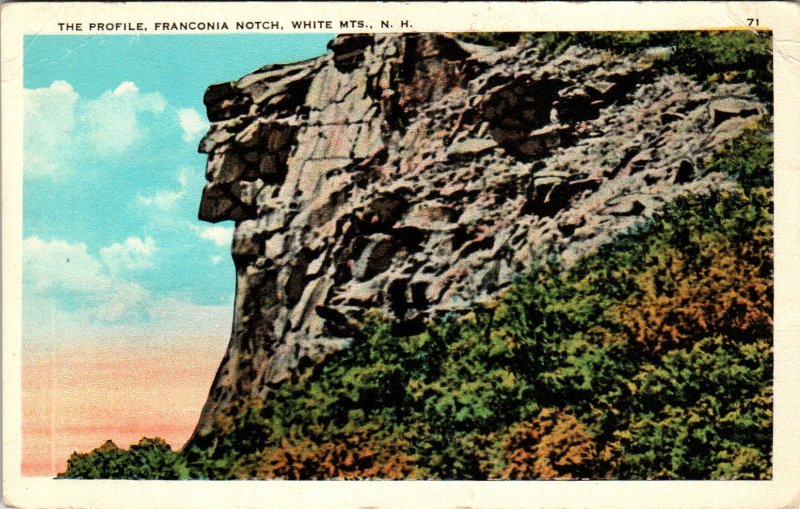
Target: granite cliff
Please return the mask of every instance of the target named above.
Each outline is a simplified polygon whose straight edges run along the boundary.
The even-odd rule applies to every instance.
[[[567,265],[647,217],[681,193],[701,193],[731,185],[721,174],[697,172],[704,158],[739,133],[764,109],[745,84],[702,85],[685,75],[655,72],[650,64],[670,50],[658,47],[627,58],[577,46],[553,55],[526,41],[503,50],[465,43],[442,33],[407,35],[347,35],[334,38],[326,55],[304,62],[266,66],[234,82],[212,85],[204,97],[211,128],[199,148],[209,156],[199,218],[210,222],[235,221],[232,253],[236,269],[236,296],[231,338],[194,435],[208,434],[216,415],[241,402],[264,398],[296,368],[314,363],[345,346],[368,309],[379,308],[393,316],[398,333],[417,333],[428,319],[495,299],[530,265],[555,252]]]

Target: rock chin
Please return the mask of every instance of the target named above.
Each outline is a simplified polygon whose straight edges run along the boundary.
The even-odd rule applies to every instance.
[[[698,176],[695,170],[703,158],[742,130],[746,119],[764,111],[745,86],[703,87],[686,76],[656,73],[627,58],[610,59],[593,50],[573,46],[559,55],[545,55],[526,41],[502,51],[464,43],[442,34],[405,35],[344,35],[331,41],[328,54],[305,62],[266,66],[236,81],[209,86],[204,98],[211,127],[199,146],[209,156],[199,218],[210,222],[235,220],[232,254],[236,269],[236,296],[231,340],[202,412],[194,437],[210,432],[215,415],[240,402],[264,397],[296,368],[314,363],[347,344],[353,328],[369,309],[379,307],[394,317],[399,331],[417,333],[427,319],[496,298],[531,263],[555,251],[568,264],[648,216],[677,195],[728,185],[721,175]]]

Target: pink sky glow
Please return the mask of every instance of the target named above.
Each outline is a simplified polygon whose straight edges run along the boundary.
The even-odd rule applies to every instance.
[[[162,436],[175,450],[183,445],[193,430],[226,345],[223,339],[194,339],[179,342],[174,339],[158,344],[151,341],[133,346],[119,343],[102,346],[59,345],[44,349],[31,347],[23,350],[22,383],[22,476],[53,476],[65,470],[67,460],[73,451],[84,452],[99,446],[108,438],[121,447],[126,447],[144,437]]]

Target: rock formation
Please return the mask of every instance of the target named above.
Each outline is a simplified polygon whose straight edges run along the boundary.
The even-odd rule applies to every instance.
[[[204,98],[211,126],[199,149],[209,156],[199,218],[208,221],[236,221],[232,248],[237,280],[232,337],[194,434],[208,433],[215,414],[249,398],[263,398],[295,368],[317,361],[347,344],[353,328],[370,308],[380,308],[394,316],[399,332],[418,333],[425,320],[495,298],[535,261],[555,251],[568,263],[648,216],[679,194],[728,185],[720,174],[698,175],[699,162],[763,110],[745,85],[702,86],[686,76],[657,73],[645,62],[575,46],[557,55],[544,54],[530,41],[502,50],[464,43],[442,34],[339,36],[329,44],[329,54],[304,62],[266,66],[237,81],[210,86]]]

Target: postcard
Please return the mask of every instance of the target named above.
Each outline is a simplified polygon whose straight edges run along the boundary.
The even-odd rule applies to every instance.
[[[800,506],[800,332],[799,202],[800,8],[793,2],[379,3],[20,3],[2,4],[3,489],[5,506],[22,508],[281,507],[405,508],[652,507],[780,508]]]

